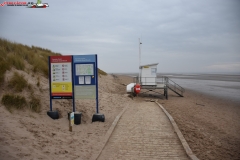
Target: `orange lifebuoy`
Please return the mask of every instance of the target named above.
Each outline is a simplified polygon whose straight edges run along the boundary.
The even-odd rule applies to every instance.
[[[136,84],[134,87],[134,92],[137,94],[139,94],[141,90],[141,88],[140,84]]]

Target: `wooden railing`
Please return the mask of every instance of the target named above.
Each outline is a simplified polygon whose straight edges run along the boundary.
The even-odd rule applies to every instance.
[[[141,85],[151,85],[164,84],[171,90],[180,96],[183,96],[183,94],[185,91],[185,89],[179,85],[169,78],[165,76],[160,76],[156,77],[140,77],[140,80],[139,77],[133,77],[133,82],[135,83],[139,83]]]

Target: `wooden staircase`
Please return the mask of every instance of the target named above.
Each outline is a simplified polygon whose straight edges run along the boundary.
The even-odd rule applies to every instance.
[[[164,80],[165,84],[168,88],[169,89],[171,90],[178,95],[182,97],[183,97],[183,93],[185,92],[184,88],[183,88],[179,85],[169,78],[168,77],[164,77]]]

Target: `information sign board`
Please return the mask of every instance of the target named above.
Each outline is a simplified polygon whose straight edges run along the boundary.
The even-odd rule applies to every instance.
[[[96,99],[96,112],[98,115],[98,75],[97,54],[93,55],[85,55],[63,56],[49,56],[49,72],[50,106],[50,110],[52,113],[52,99],[73,99],[73,112],[75,112],[75,99]],[[72,119],[71,122],[72,124]]]
[[[50,56],[50,72],[51,78],[50,76],[51,82],[51,99],[72,99],[72,56]]]
[[[74,55],[73,58],[74,82],[74,98],[77,99],[96,99],[96,69],[97,69],[95,61],[96,61],[96,55]]]

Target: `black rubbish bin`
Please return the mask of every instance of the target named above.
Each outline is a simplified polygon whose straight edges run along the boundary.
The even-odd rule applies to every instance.
[[[47,111],[47,115],[53,119],[59,119],[59,115],[58,111]]]
[[[98,121],[103,122],[105,122],[105,118],[104,114],[99,113],[95,113],[97,114],[94,114],[92,118],[92,122]]]
[[[74,124],[77,125],[81,124],[81,117],[82,113],[80,112],[74,112]]]

